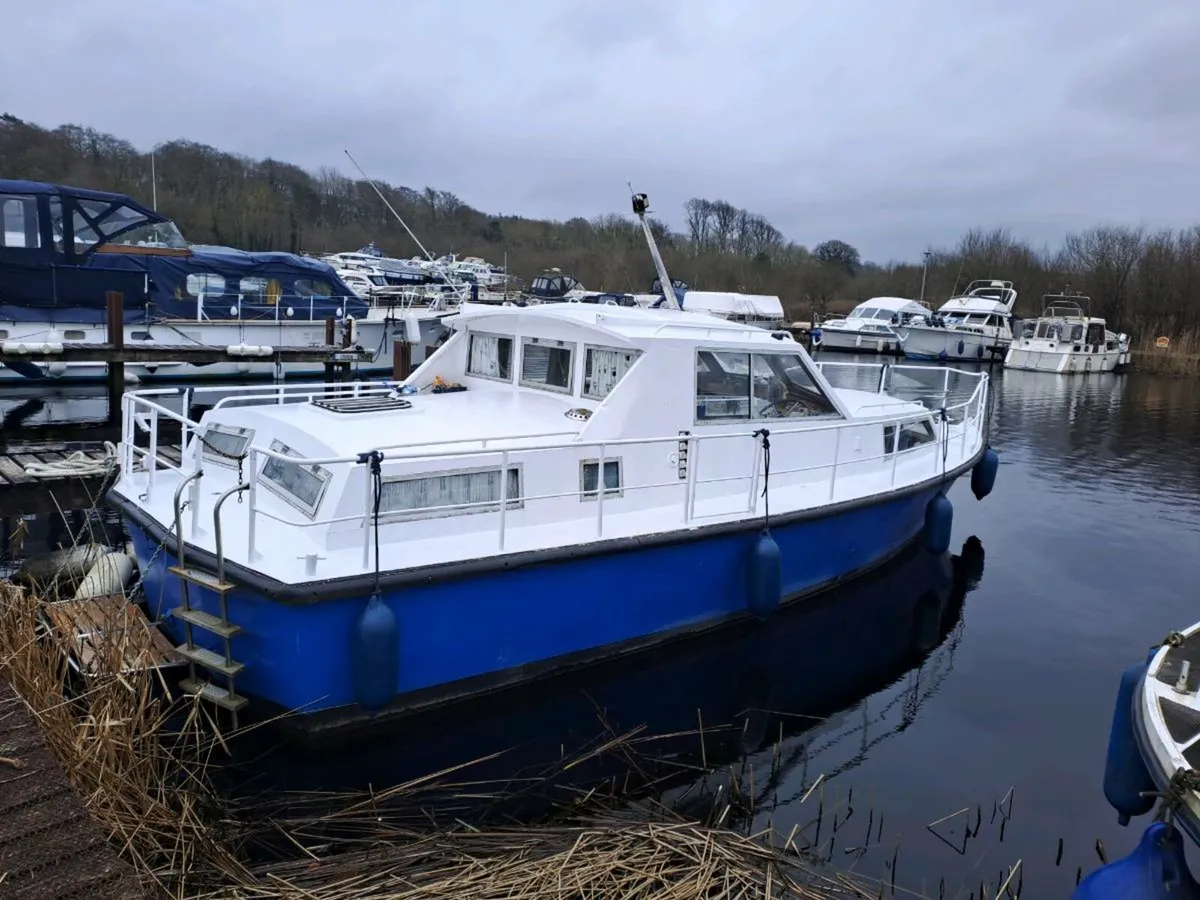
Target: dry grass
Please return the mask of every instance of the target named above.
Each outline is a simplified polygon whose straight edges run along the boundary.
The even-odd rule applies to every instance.
[[[66,701],[72,679],[60,646],[39,627],[39,599],[26,592],[0,584],[0,672],[26,701],[77,790],[120,852],[160,895],[177,898],[267,900],[397,900],[414,897],[478,898],[659,897],[671,900],[717,897],[871,898],[880,894],[879,884],[824,869],[792,842],[770,832],[750,836],[716,824],[726,821],[728,808],[699,823],[651,803],[631,804],[614,795],[593,791],[574,800],[545,825],[478,828],[456,820],[417,819],[412,806],[463,773],[445,772],[371,795],[315,795],[280,806],[236,807],[220,799],[211,786],[210,767],[222,740],[195,701],[166,701],[154,674],[100,673]],[[464,784],[455,789],[477,795],[487,786]],[[611,752],[623,745],[616,739],[592,752]],[[270,845],[274,856],[266,863],[261,849]],[[740,799],[726,796],[727,807]]]
[[[1162,375],[1186,377],[1200,377],[1200,332],[1193,330],[1177,332],[1170,328],[1153,327],[1142,330],[1142,335],[1131,348],[1131,363],[1136,371]],[[1159,335],[1170,337],[1169,348],[1157,348],[1155,342]]]

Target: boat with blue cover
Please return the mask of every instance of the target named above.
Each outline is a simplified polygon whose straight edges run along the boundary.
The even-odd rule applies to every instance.
[[[953,510],[945,492],[967,472],[977,499],[991,491],[999,459],[988,445],[989,381],[985,373],[916,366],[816,365],[790,334],[681,310],[557,303],[524,307],[465,304],[452,320],[453,336],[401,385],[290,385],[228,393],[196,422],[174,411],[161,393],[126,393],[120,477],[110,496],[128,522],[151,609],[193,667],[184,687],[231,709],[295,710],[315,727],[436,704],[753,618],[768,620],[777,607],[878,566],[917,539],[939,554],[949,546]],[[182,462],[174,466],[156,453],[158,426],[166,418],[180,422],[185,438]],[[649,246],[664,283],[670,283],[647,226]]]
[[[236,345],[257,350],[243,354],[245,361],[197,365],[170,361],[127,365],[126,374],[138,380],[237,377],[255,374],[293,376],[320,372],[320,367],[290,362],[278,370],[262,347],[323,345],[325,321],[331,317],[345,323],[361,347],[376,351],[374,362],[360,371],[392,372],[392,355],[396,338],[413,344],[413,362],[422,361],[425,347],[435,345],[445,331],[437,314],[381,316],[351,290],[328,263],[290,253],[256,252],[188,243],[170,219],[122,194],[38,182],[0,180],[0,340],[9,352],[73,342],[107,343],[106,294],[122,293],[126,345]],[[27,379],[93,380],[105,377],[104,363],[31,363],[0,365],[0,380]]]

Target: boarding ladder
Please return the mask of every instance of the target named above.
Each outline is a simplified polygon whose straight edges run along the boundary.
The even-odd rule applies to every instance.
[[[233,637],[242,631],[240,626],[229,621],[227,603],[228,594],[237,586],[225,579],[225,563],[221,541],[220,510],[226,499],[249,488],[248,484],[242,483],[224,492],[214,506],[214,530],[217,570],[216,575],[186,564],[182,525],[182,493],[188,484],[202,477],[202,470],[197,470],[183,479],[175,491],[173,506],[176,540],[176,564],[168,570],[180,579],[181,606],[172,609],[172,615],[183,623],[185,640],[176,650],[188,663],[188,677],[181,682],[182,689],[230,712],[234,729],[238,728],[238,711],[249,701],[236,693],[236,679],[245,667],[243,663],[233,659],[231,642]],[[218,597],[220,616],[191,607],[188,593],[192,585],[211,591]],[[193,628],[214,634],[223,641],[223,654],[195,645]],[[215,682],[213,677],[224,678],[224,686]],[[198,667],[206,671],[204,675],[198,673]]]

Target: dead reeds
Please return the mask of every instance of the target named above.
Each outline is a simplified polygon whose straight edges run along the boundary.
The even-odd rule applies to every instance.
[[[1131,349],[1131,362],[1135,371],[1153,374],[1180,377],[1200,377],[1200,332],[1193,330],[1178,331],[1164,326],[1146,329]],[[1169,345],[1161,348],[1155,344],[1160,335],[1169,338]]]
[[[0,673],[22,696],[80,796],[122,856],[134,864],[147,886],[163,896],[195,900],[398,900],[415,897],[479,898],[660,897],[676,900],[715,897],[877,897],[879,885],[826,869],[790,841],[770,832],[748,835],[717,824],[725,815],[688,819],[651,801],[631,803],[617,793],[593,790],[564,802],[555,816],[541,825],[474,825],[451,816],[411,812],[426,797],[485,792],[489,787],[465,782],[466,771],[450,771],[376,793],[291,797],[286,804],[231,804],[214,792],[210,768],[223,752],[222,738],[196,701],[172,697],[155,673],[98,669],[86,676],[67,665],[63,636],[48,628],[39,597],[27,591],[0,584]],[[591,752],[628,752],[628,745],[615,738]],[[121,660],[123,654],[98,652],[98,660]]]

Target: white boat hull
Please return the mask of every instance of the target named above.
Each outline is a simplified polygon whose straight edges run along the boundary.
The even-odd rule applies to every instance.
[[[185,345],[226,346],[238,344],[279,347],[301,347],[325,344],[325,323],[320,321],[257,321],[225,322],[181,320],[150,324],[133,324],[125,327],[125,341],[128,346],[163,345],[174,346]],[[165,359],[157,363],[126,363],[125,372],[127,383],[268,377],[320,377],[323,373],[322,363],[282,363],[249,359],[201,365]],[[52,341],[107,343],[106,327],[102,324],[90,324],[0,321],[0,337],[7,341],[38,343]],[[390,374],[393,370],[393,344],[405,340],[405,322],[372,316],[357,322],[357,344],[376,353],[374,361],[359,365],[358,374]],[[33,363],[47,382],[69,383],[104,380],[107,366],[94,362],[64,362],[60,363]],[[447,331],[439,316],[419,316],[421,341],[412,347],[411,356],[413,367],[424,361],[427,347],[435,346]],[[21,384],[36,380],[0,364],[0,384]]]
[[[899,338],[893,334],[866,333],[849,329],[834,329],[822,327],[821,332],[820,349],[850,352],[893,354],[899,352],[900,346]]]
[[[1093,352],[1076,352],[1071,349],[1061,350],[1019,346],[1015,344],[1008,349],[1004,363],[1006,369],[1070,374],[1103,373],[1112,372],[1128,364],[1129,354],[1127,350],[1116,349]]]
[[[907,358],[925,360],[941,360],[974,361],[987,360],[1008,346],[1011,340],[1000,336],[953,329],[923,326],[911,326],[898,328],[902,351]]]

